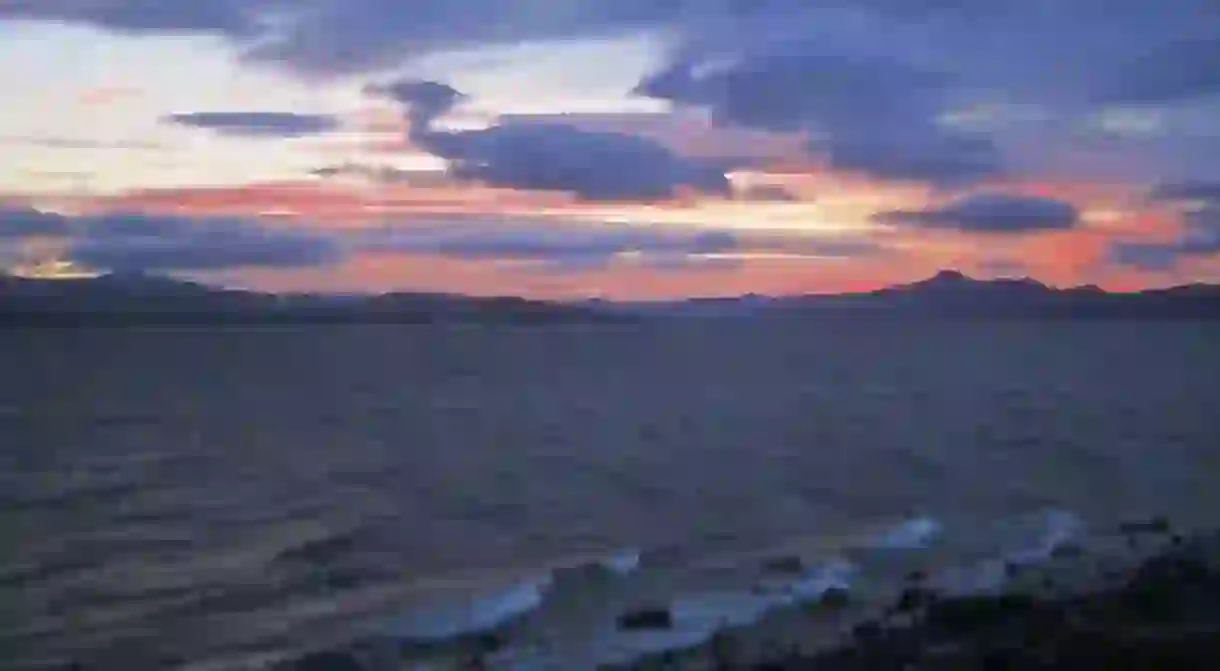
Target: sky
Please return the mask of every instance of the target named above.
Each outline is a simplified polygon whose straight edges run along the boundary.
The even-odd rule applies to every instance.
[[[22,273],[34,268],[153,272],[258,290],[343,292],[432,291],[556,298],[660,299],[699,296],[844,292],[916,280],[950,267],[978,277],[1031,277],[1056,286],[1094,284],[1121,291],[1220,279],[1220,4],[1213,0],[626,0],[258,0],[0,0],[0,266]]]

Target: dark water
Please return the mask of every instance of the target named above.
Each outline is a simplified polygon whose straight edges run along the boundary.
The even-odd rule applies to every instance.
[[[1033,519],[1032,543],[1065,516],[1094,528],[1128,517],[1163,513],[1186,525],[1220,523],[1220,325],[1188,323],[936,323],[811,320],[802,322],[716,321],[541,328],[412,326],[8,331],[0,333],[0,653],[5,668],[50,668],[74,658],[93,668],[250,668],[285,651],[375,634],[445,634],[540,605],[572,630],[527,636],[561,638],[576,649],[604,634],[607,614],[645,599],[692,598],[742,587],[746,559],[781,547],[816,557],[915,519],[915,545],[930,528],[964,546],[1008,548],[999,530]],[[606,576],[575,583],[565,570],[600,564]]]

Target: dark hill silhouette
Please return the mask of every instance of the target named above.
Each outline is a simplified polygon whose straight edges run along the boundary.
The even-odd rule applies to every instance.
[[[1220,318],[1220,286],[1196,284],[1130,293],[1108,293],[1093,285],[1058,290],[1031,279],[976,280],[956,271],[943,271],[928,279],[864,293],[780,297],[748,296],[646,304],[597,301],[562,303],[511,297],[486,298],[445,294],[397,293],[363,296],[340,296],[320,294],[274,294],[216,288],[193,282],[142,274],[111,274],[89,279],[45,280],[0,275],[0,325],[44,324],[57,325],[155,323],[332,323],[355,322],[419,323],[439,322],[532,323],[633,319],[648,316],[732,316],[867,315],[931,318],[1181,319]]]
[[[30,279],[0,275],[0,325],[28,325],[268,323],[334,323],[357,322],[424,323],[439,321],[532,323],[607,319],[611,317],[585,307],[511,297],[493,298],[414,293],[397,293],[369,296],[340,296],[320,294],[275,294],[215,288],[192,282],[140,274],[110,274],[95,278],[60,280]]]

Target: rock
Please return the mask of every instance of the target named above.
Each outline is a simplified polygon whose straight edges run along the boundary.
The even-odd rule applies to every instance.
[[[1130,521],[1124,522],[1119,525],[1119,532],[1126,535],[1149,534],[1163,534],[1171,532],[1171,526],[1167,518],[1159,516],[1147,520],[1141,521]]]
[[[929,606],[927,610],[926,621],[930,626],[953,633],[964,633],[1002,624],[1022,616],[1032,610],[1036,601],[1028,595],[1007,594],[994,597],[964,597],[941,600]]]
[[[639,630],[670,629],[673,625],[673,619],[672,614],[668,608],[647,608],[629,612],[619,616],[617,621],[619,629],[628,631]]]
[[[899,613],[910,613],[919,609],[931,603],[935,597],[935,593],[930,590],[919,587],[908,587],[902,591],[895,605],[895,611]]]
[[[347,652],[333,651],[325,651],[307,654],[297,659],[288,667],[286,671],[364,671],[364,668],[354,656]]]
[[[476,640],[479,648],[485,652],[494,652],[498,651],[504,647],[505,642],[503,638],[500,634],[493,632],[486,632],[478,635]]]
[[[762,567],[764,571],[774,573],[797,574],[802,573],[806,570],[803,560],[798,556],[785,556],[772,558],[765,560]]]
[[[844,608],[850,604],[850,593],[848,589],[841,587],[829,587],[822,595],[820,601],[820,605],[831,608]]]
[[[875,621],[869,620],[856,625],[852,629],[852,638],[858,643],[864,644],[874,642],[884,637],[884,629],[881,624]]]
[[[1087,553],[1084,547],[1075,543],[1066,543],[1057,547],[1052,551],[1051,556],[1058,559],[1070,559],[1079,558]]]
[[[737,648],[735,642],[730,635],[722,631],[718,631],[713,636],[710,643],[710,652],[716,669],[727,669],[736,668]]]

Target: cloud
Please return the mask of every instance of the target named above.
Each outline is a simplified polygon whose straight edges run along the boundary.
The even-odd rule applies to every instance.
[[[725,194],[729,191],[725,168],[714,163],[679,157],[654,141],[626,134],[591,132],[564,125],[537,126],[497,126],[485,130],[430,135],[423,146],[433,153],[450,161],[451,171],[458,176],[496,186],[533,190],[569,192],[587,200],[663,200],[674,196],[682,186],[706,193]]]
[[[257,10],[260,6],[269,7],[277,3],[240,0],[199,0],[191,2],[164,2],[160,0],[0,0],[0,17],[34,20],[45,20],[89,24],[124,32],[143,33],[217,33],[238,37],[251,35],[258,31],[259,17]]]
[[[71,240],[68,253],[73,260],[93,267],[119,271],[204,271],[256,267],[306,267],[322,265],[338,260],[343,254],[342,247],[330,237],[296,230],[273,229],[248,220],[216,218],[210,219],[193,219],[132,214],[107,214],[80,218],[75,221],[78,232]]]
[[[1121,137],[1103,151],[1078,130],[1105,109],[1116,106],[1163,111],[1214,100],[1220,89],[1220,44],[1213,27],[1220,23],[1220,6],[1213,0],[1177,0],[1165,4],[1140,0],[990,1],[969,3],[932,0],[738,1],[556,0],[214,0],[176,3],[151,0],[0,0],[0,16],[89,23],[126,31],[205,32],[226,36],[244,58],[309,76],[358,75],[399,71],[405,64],[428,77],[421,55],[527,41],[648,35],[665,62],[640,85],[641,94],[712,111],[722,123],[758,129],[787,129],[809,136],[808,149],[832,167],[892,180],[917,181],[952,187],[1071,165],[1103,176],[1117,170],[1133,180],[1177,178],[1220,165],[1216,144],[1196,142],[1197,135],[1220,136],[1218,114],[1188,134],[1169,122],[1155,137]],[[966,128],[948,121],[963,111],[991,106],[1039,109],[1039,119],[995,119],[984,128]]]
[[[0,136],[0,144],[37,147],[41,148],[74,150],[83,149],[103,149],[160,151],[167,147],[158,143],[146,141],[102,141],[80,138],[75,138],[55,136],[13,136]]]
[[[799,200],[786,187],[777,184],[754,184],[735,190],[733,196],[735,200],[758,202],[795,202]]]
[[[1220,254],[1220,235],[1203,236],[1191,235],[1170,243],[1148,243],[1116,242],[1111,247],[1111,257],[1116,263],[1151,271],[1165,271],[1176,267],[1183,257],[1206,257]]]
[[[725,165],[712,161],[682,158],[654,140],[624,133],[590,131],[563,124],[536,123],[499,125],[476,131],[445,132],[435,130],[432,123],[460,100],[462,95],[450,86],[433,82],[407,81],[373,87],[369,90],[402,103],[411,122],[410,138],[414,144],[449,162],[450,172],[457,177],[496,186],[528,190],[569,192],[587,200],[617,201],[663,200],[671,197],[684,187],[707,193],[728,194],[729,187]]]
[[[309,174],[325,179],[349,177],[380,185],[443,186],[452,185],[454,181],[446,172],[435,170],[415,170],[398,168],[393,166],[349,162],[341,164],[312,169]]]
[[[951,77],[942,72],[853,45],[803,35],[797,38],[748,44],[726,63],[719,49],[709,54],[695,54],[642,81],[637,92],[651,97],[709,109],[718,122],[784,132],[802,131],[811,135],[810,148],[827,156],[832,166],[885,179],[925,181],[948,184],[965,183],[999,175],[1003,170],[1000,154],[987,136],[943,128],[936,123]]]
[[[387,69],[419,54],[488,45],[506,45],[552,38],[597,38],[645,30],[664,25],[692,10],[686,4],[651,0],[617,0],[613,4],[598,0],[466,0],[413,0],[407,4],[398,0],[304,0],[281,14],[280,29],[248,53],[255,60],[286,63],[297,70],[313,74],[346,74]]]
[[[174,124],[209,130],[226,135],[245,137],[273,137],[288,138],[319,134],[336,130],[339,126],[339,120],[329,115],[303,114],[284,112],[199,112],[176,114],[165,117],[165,121]]]
[[[1011,234],[1072,229],[1080,222],[1080,214],[1076,207],[1068,203],[1052,199],[1001,194],[978,194],[963,198],[942,207],[919,210],[894,210],[877,213],[873,219],[879,223],[911,226],[930,229],[953,230],[970,233]]]
[[[30,208],[5,208],[0,205],[0,240],[45,236],[61,236],[68,233],[67,220],[62,216],[50,213],[46,213]]]
[[[883,249],[873,241],[858,239],[830,239],[817,237],[672,226],[565,222],[521,219],[498,221],[468,218],[447,220],[430,225],[391,226],[357,232],[348,240],[355,251],[388,251],[441,256],[465,260],[525,261],[552,272],[594,268],[618,262],[651,267],[726,267],[752,257],[772,257],[816,259],[851,258],[879,253]]]
[[[726,231],[688,231],[679,229],[611,224],[563,224],[525,221],[495,222],[454,220],[439,225],[381,229],[363,232],[353,241],[357,249],[433,254],[463,259],[508,259],[536,261],[567,266],[573,264],[602,264],[621,254],[657,255],[703,255],[730,251],[738,248],[739,240]]]
[[[1220,204],[1220,181],[1209,181],[1194,180],[1162,184],[1152,191],[1151,197],[1153,200],[1170,201],[1202,201]]]
[[[1184,258],[1220,255],[1220,198],[1216,201],[1200,209],[1182,213],[1183,231],[1175,241],[1150,243],[1119,240],[1113,243],[1110,248],[1112,260],[1121,265],[1126,265],[1146,270],[1160,271],[1172,269]],[[1184,188],[1170,190],[1174,195],[1189,194],[1188,198],[1192,200],[1197,196],[1211,193],[1206,183],[1176,185]]]
[[[371,85],[365,88],[366,93],[391,99],[403,105],[410,125],[411,132],[416,133],[429,129],[434,121],[449,111],[465,97],[451,86],[438,82],[418,80],[403,80],[381,85]]]

